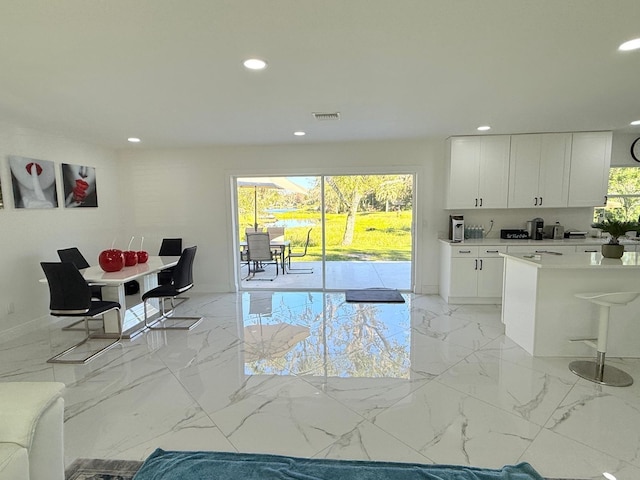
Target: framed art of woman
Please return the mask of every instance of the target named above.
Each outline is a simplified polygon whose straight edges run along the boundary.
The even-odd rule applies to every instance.
[[[65,207],[69,208],[78,207],[98,207],[97,199],[96,178],[95,167],[66,164],[62,163],[62,172],[64,188]]]
[[[58,205],[54,164],[52,161],[40,160],[17,156],[9,156],[9,164],[11,173],[14,202],[15,208],[25,208],[29,209],[46,208],[56,208]]]

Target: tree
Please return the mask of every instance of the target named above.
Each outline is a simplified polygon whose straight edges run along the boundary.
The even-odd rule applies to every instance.
[[[618,167],[610,169],[608,192],[609,201],[606,208],[605,217],[610,219],[627,220],[637,220],[640,214],[640,168],[634,167]]]

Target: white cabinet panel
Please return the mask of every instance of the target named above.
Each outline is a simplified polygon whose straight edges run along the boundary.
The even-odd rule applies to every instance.
[[[454,209],[485,208],[503,208],[507,206],[510,136],[467,137],[455,137],[448,140],[447,191],[447,208]]]
[[[608,132],[573,133],[568,207],[580,207],[601,206],[605,204],[606,200],[611,153],[612,133]]]
[[[498,302],[502,294],[502,276],[503,259],[499,253],[506,253],[507,246],[467,246],[463,245],[444,245],[441,249],[441,263],[440,290],[441,296],[449,303],[489,303]]]
[[[509,183],[509,199],[508,204],[510,208],[553,207],[567,207],[569,180],[571,144],[571,134],[528,134],[526,135],[513,135],[511,139]]]

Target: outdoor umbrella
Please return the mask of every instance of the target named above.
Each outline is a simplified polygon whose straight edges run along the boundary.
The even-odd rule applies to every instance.
[[[296,344],[305,339],[310,335],[310,329],[307,327],[285,323],[269,324],[263,325],[260,323],[255,325],[251,325],[244,328],[244,356],[245,362],[251,362],[263,359],[268,359],[277,358],[283,356],[291,350]]]
[[[238,187],[249,188],[254,188],[254,228],[257,232],[258,224],[258,211],[257,194],[258,188],[275,189],[284,190],[296,193],[306,194],[307,193],[306,189],[284,177],[245,177],[241,178],[238,178],[237,183]]]

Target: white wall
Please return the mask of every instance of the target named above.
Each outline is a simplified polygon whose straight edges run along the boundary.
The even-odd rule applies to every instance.
[[[130,233],[149,237],[149,251],[155,252],[162,237],[175,235],[184,238],[185,244],[198,244],[197,264],[194,273],[197,289],[208,291],[234,291],[233,256],[236,248],[233,241],[231,196],[229,178],[233,175],[255,176],[261,174],[269,175],[373,173],[393,172],[416,172],[417,212],[416,225],[418,229],[416,292],[437,293],[438,265],[437,233],[444,227],[445,217],[443,213],[444,138],[420,141],[390,141],[331,144],[246,147],[217,147],[198,149],[152,150],[131,149],[120,153],[120,169],[122,173],[127,224],[136,226]]]
[[[115,152],[111,151],[36,130],[23,128],[0,122],[0,179],[5,207],[0,210],[0,230],[2,234],[2,247],[0,251],[0,333],[4,339],[11,335],[17,335],[36,327],[38,322],[48,313],[49,294],[46,285],[38,281],[43,275],[39,261],[58,261],[56,249],[72,246],[79,247],[90,263],[96,263],[99,251],[110,244],[115,231],[120,232],[118,173]],[[61,180],[61,162],[92,166],[96,168],[99,207],[66,209],[61,206],[55,209],[38,210],[30,209],[14,209],[11,184],[11,177],[7,158],[8,154],[53,161],[56,165],[56,177],[59,205],[63,205],[63,186]],[[8,310],[11,303],[15,312],[9,315]]]

